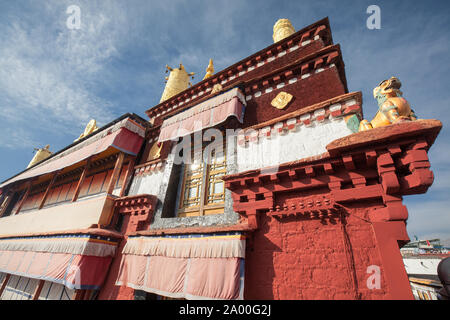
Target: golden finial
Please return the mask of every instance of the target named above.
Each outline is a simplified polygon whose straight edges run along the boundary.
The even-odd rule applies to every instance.
[[[33,149],[37,152],[36,153],[30,162],[27,167],[28,168],[41,161],[49,157],[53,153],[49,150],[50,146],[51,145],[47,145],[43,148],[35,148]]]
[[[83,133],[75,140],[73,141],[75,142],[81,139],[97,130],[98,128],[96,124],[96,120],[95,119],[91,119],[87,125]]]
[[[170,71],[169,77],[165,77],[166,85],[160,101],[160,103],[183,91],[188,88],[192,84],[189,82],[189,78],[194,76],[195,73],[191,72],[191,73],[186,72],[184,67],[180,62],[179,68],[172,68],[166,64],[166,73]]]
[[[213,61],[211,58],[209,61],[209,64],[207,68],[206,67],[206,72],[207,72],[203,79],[204,80],[210,77],[214,74],[214,70]]]
[[[273,28],[273,37],[274,43],[275,43],[282,40],[295,33],[295,30],[291,23],[289,19],[279,19],[275,24]]]

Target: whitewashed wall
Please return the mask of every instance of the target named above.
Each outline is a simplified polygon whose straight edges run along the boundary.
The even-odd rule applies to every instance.
[[[159,195],[162,180],[164,173],[164,169],[172,169],[170,168],[164,167],[163,170],[154,171],[148,174],[135,176],[133,180],[128,194],[131,195],[146,194]]]
[[[237,146],[237,158],[238,172],[279,165],[280,164],[318,155],[326,152],[326,145],[334,140],[348,135],[353,133],[347,126],[344,118],[332,120],[326,120],[322,122],[314,122],[308,126],[303,125],[299,126],[293,131],[288,131],[281,135],[272,135],[270,139],[260,137],[257,142],[247,142],[243,145]]]

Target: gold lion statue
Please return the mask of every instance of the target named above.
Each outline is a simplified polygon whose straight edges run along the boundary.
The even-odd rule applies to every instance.
[[[416,120],[417,118],[406,99],[402,97],[402,92],[400,91],[401,83],[399,79],[395,77],[391,77],[390,79],[384,80],[373,90],[373,97],[377,100],[379,108],[375,116],[371,122],[365,119],[360,122],[359,131],[363,131],[400,122]]]

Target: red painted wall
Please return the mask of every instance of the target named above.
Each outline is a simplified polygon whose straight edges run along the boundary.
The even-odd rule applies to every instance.
[[[345,88],[340,79],[339,74],[336,68],[331,68],[310,76],[310,77],[296,82],[279,89],[275,88],[272,92],[264,94],[257,98],[253,98],[247,102],[244,119],[243,128],[251,126],[280,117],[286,114],[312,105],[341,95],[346,93]],[[282,91],[292,94],[294,97],[288,106],[281,110],[272,106],[271,101]]]
[[[99,300],[134,300],[134,289],[123,286],[116,286],[115,283],[118,277],[119,270],[122,257],[122,250],[126,243],[124,238],[116,250],[116,254],[112,262],[106,279],[102,287],[98,297]],[[124,217],[122,229],[122,234],[126,233],[134,227],[130,223],[130,215],[125,215]]]
[[[122,257],[122,251],[127,241],[124,238],[117,249],[116,254],[112,262],[106,279],[102,287],[98,297],[99,300],[134,300],[134,289],[123,286],[116,286],[115,283],[118,277],[118,274]],[[123,227],[124,230],[128,229],[130,217],[128,214],[127,216],[124,216]]]
[[[279,221],[265,216],[260,217],[261,228],[254,232],[254,237],[247,248],[246,261],[245,288],[244,299],[382,299],[387,297],[389,292],[384,275],[385,269],[380,255],[374,230],[369,223],[354,216],[364,216],[370,208],[352,208],[350,217],[346,223],[345,230],[340,220],[328,221],[324,224],[318,219],[302,219],[297,217],[287,218]],[[379,265],[381,272],[380,276],[381,289],[368,289],[367,280],[373,274],[366,269],[372,265]],[[345,243],[345,232],[349,236],[350,248]],[[356,275],[356,289],[354,279],[354,271]]]
[[[124,216],[120,233],[125,236],[116,250],[116,253],[112,262],[107,276],[99,294],[98,299],[103,300],[134,300],[134,289],[124,286],[116,286],[116,281],[118,277],[122,256],[122,250],[126,243],[127,235],[139,230],[143,230],[148,229],[156,203],[156,197],[154,196],[147,201],[143,201],[144,196],[133,196],[116,199],[116,203],[121,202],[115,209],[116,220],[120,215]]]

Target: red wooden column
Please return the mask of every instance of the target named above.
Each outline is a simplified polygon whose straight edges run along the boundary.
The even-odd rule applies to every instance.
[[[78,198],[81,187],[83,183],[88,172],[91,160],[91,158],[88,158],[85,166],[78,183],[73,196],[72,198],[72,202],[75,202]]]
[[[10,278],[11,274],[7,274],[4,279],[2,284],[0,288],[0,298]]]
[[[109,194],[112,194],[115,185],[119,176],[121,167],[122,167],[125,156],[126,155],[122,152],[120,152],[117,158],[114,169],[112,174],[106,191],[108,195]]]
[[[38,209],[42,209],[42,208],[44,205],[50,191],[53,186],[60,171],[60,170],[56,172],[55,172],[49,185],[46,190],[42,199],[38,207]]]
[[[43,286],[45,282],[45,280],[40,280],[37,287],[36,288],[33,294],[32,300],[38,300],[39,297],[42,290]]]
[[[123,197],[130,179],[132,173],[134,169],[135,162],[135,158],[131,158],[133,159],[130,159],[128,165],[127,170],[122,187],[120,192],[119,197]]]

